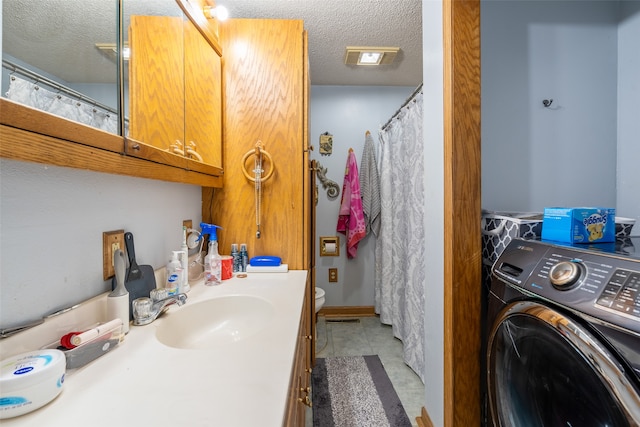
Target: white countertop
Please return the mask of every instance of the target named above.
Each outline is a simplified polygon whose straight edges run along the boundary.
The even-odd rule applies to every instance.
[[[193,284],[184,307],[173,306],[155,322],[145,326],[132,326],[121,344],[110,352],[81,368],[67,372],[62,393],[49,404],[33,412],[14,418],[1,420],[0,424],[10,426],[155,426],[214,426],[218,427],[249,426],[282,426],[284,418],[304,293],[307,272],[302,270],[285,273],[250,273],[247,278],[232,278],[215,287],[206,287],[201,282]],[[174,313],[197,302],[228,295],[253,295],[273,303],[275,313],[264,331],[249,338],[210,350],[187,350],[168,347],[156,340],[155,330]],[[29,350],[35,338],[44,339],[46,323],[0,342],[2,358]],[[57,322],[57,337],[74,328],[59,326],[83,311],[105,316],[105,294],[91,300],[80,307],[50,320]],[[102,318],[95,321],[111,320]]]

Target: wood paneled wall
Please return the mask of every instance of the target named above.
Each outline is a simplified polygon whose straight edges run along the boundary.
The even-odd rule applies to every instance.
[[[233,19],[222,24],[220,29],[223,52],[223,164],[224,170],[223,189],[203,188],[203,220],[224,227],[218,234],[220,252],[228,255],[232,243],[246,243],[250,257],[257,255],[278,255],[292,269],[306,269],[305,228],[304,183],[308,183],[305,147],[305,104],[306,86],[303,21],[297,20],[248,19]],[[253,149],[259,139],[274,162],[265,162],[264,169],[276,168],[273,176],[262,184],[261,225],[261,237],[256,239],[256,225],[254,183],[246,179],[242,171],[241,161],[246,152]],[[249,156],[245,166],[249,172],[253,170],[253,156]]]

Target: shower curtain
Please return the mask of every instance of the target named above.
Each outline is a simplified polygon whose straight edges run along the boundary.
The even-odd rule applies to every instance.
[[[117,115],[102,109],[92,104],[77,100],[58,93],[53,92],[44,88],[39,85],[12,75],[10,79],[9,89],[6,94],[7,98],[22,104],[44,111],[112,133],[118,133],[118,119]]]
[[[403,356],[405,363],[413,369],[424,382],[424,290],[425,278],[424,265],[426,233],[424,229],[423,208],[425,199],[423,181],[423,95],[420,91],[399,111],[386,128],[380,130],[380,174],[381,228],[376,247],[376,270],[375,309],[383,323],[392,325],[393,334],[403,342]]]

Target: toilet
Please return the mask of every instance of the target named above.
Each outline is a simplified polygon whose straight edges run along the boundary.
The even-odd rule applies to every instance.
[[[319,311],[323,306],[325,302],[325,292],[322,288],[316,287],[315,290],[315,313],[318,313]]]

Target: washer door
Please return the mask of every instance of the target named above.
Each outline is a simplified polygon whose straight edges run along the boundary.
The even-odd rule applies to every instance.
[[[571,427],[640,426],[640,395],[631,382],[625,369],[591,332],[564,315],[544,305],[531,301],[520,301],[509,305],[500,313],[490,335],[487,356],[489,406],[494,425],[508,427]]]

